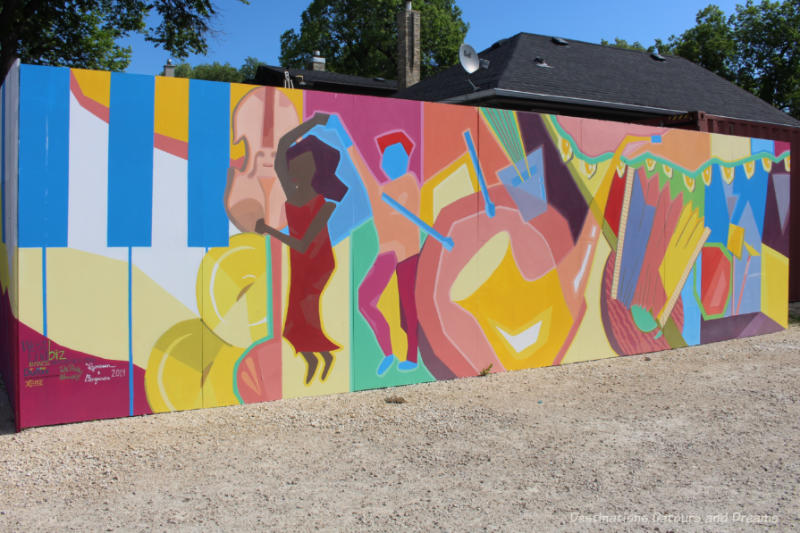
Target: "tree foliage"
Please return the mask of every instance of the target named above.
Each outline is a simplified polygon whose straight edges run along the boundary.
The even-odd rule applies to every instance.
[[[764,1],[758,3],[748,0],[744,5],[737,5],[735,13],[727,17],[718,6],[710,5],[697,13],[696,25],[678,36],[672,35],[667,42],[656,42],[662,51],[684,57],[735,83],[776,107],[800,119],[800,0]]]
[[[302,14],[299,32],[294,29],[289,29],[281,35],[281,65],[288,67],[307,67],[315,50],[319,50],[326,59],[326,69],[337,72],[372,77],[378,76],[393,79],[397,77],[398,36],[396,18],[404,4],[404,0],[314,0]],[[455,64],[458,59],[458,49],[468,29],[468,24],[461,19],[462,14],[454,0],[416,0],[413,7],[421,12],[421,77],[427,77],[441,69]]]
[[[258,67],[266,64],[253,57],[247,57],[241,68],[237,69],[228,63],[223,64],[216,62],[209,64],[199,64],[193,67],[188,63],[182,63],[176,66],[175,71],[175,77],[189,78],[216,81],[231,82],[238,83],[252,80],[255,76]]]
[[[600,44],[604,46],[611,46],[615,47],[640,51],[653,51],[654,47],[645,48],[639,41],[635,41],[629,44],[625,39],[623,39],[616,37],[612,43],[604,39],[602,39]]]
[[[783,2],[773,2],[765,1],[756,6],[750,0],[743,6],[737,6],[737,13],[732,18],[732,25],[736,36],[737,50],[735,63],[736,81],[739,85],[755,94],[764,100],[800,119],[800,0],[787,0]]]
[[[215,12],[211,0],[1,0],[0,5],[0,67],[4,74],[14,56],[27,63],[115,70],[123,70],[130,61],[131,48],[121,46],[117,40],[132,33],[141,33],[144,38],[179,58],[186,57],[192,53],[205,53],[207,49],[206,37]],[[156,24],[150,27],[146,21],[152,21]]]
[[[241,75],[243,81],[253,80],[255,77],[259,66],[266,66],[266,64],[255,57],[250,56],[245,59],[244,64],[240,67],[239,71]]]
[[[734,66],[737,53],[737,37],[733,28],[722,10],[717,5],[710,5],[696,13],[696,26],[687,30],[679,36],[671,36],[667,42],[659,41],[661,52],[668,53],[681,56],[731,81],[735,81],[735,73]]]

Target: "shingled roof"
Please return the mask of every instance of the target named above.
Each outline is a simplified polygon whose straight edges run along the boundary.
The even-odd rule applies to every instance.
[[[571,40],[561,44],[551,37],[526,33],[520,33],[508,39],[501,40],[479,54],[479,58],[490,60],[490,68],[477,71],[470,77],[476,89],[471,86],[463,69],[455,66],[395,94],[399,98],[508,107],[543,109],[602,109],[642,116],[673,115],[695,111],[731,118],[800,127],[799,121],[719,76],[681,57],[667,55],[656,57],[649,53]]]

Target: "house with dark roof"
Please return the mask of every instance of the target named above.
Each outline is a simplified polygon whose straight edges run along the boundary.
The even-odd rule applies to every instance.
[[[488,60],[489,66],[470,75],[457,65],[394,94],[399,98],[515,109],[639,122],[700,111],[712,115],[798,128],[799,121],[717,75],[683,58],[525,33],[520,33],[512,37],[499,41],[479,54],[480,59]]]

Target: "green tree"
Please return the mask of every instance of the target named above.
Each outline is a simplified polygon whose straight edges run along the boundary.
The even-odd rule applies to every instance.
[[[123,70],[129,64],[131,49],[118,44],[119,39],[133,33],[141,33],[144,38],[179,58],[185,57],[192,53],[205,53],[207,49],[206,34],[215,11],[211,0],[1,0],[0,5],[0,67],[4,76],[15,56],[27,63],[116,70]],[[154,21],[155,26],[148,26],[146,20]]]
[[[800,0],[764,1],[757,3],[749,0],[743,5],[737,5],[735,14],[728,17],[715,5],[710,5],[696,14],[697,25],[678,36],[671,36],[664,46],[664,51],[684,57],[736,83],[776,107],[800,119]]]
[[[281,65],[288,67],[306,67],[310,61],[314,51],[319,50],[326,59],[326,69],[337,72],[372,77],[379,76],[395,80],[397,73],[398,37],[396,18],[404,4],[404,0],[313,0],[302,14],[299,32],[294,29],[288,30],[281,35]],[[413,7],[421,12],[421,76],[425,78],[440,70],[456,63],[458,59],[458,49],[468,29],[468,24],[461,19],[462,12],[453,0],[416,0]]]
[[[635,50],[640,51],[654,51],[655,48],[652,46],[646,49],[639,41],[635,41],[629,44],[625,39],[623,39],[616,37],[612,43],[604,39],[602,39],[600,44],[604,46],[611,46],[619,48]]]
[[[735,65],[735,79],[738,84],[764,100],[800,119],[800,0],[786,0],[782,2],[763,1],[758,5],[749,0],[744,6],[737,6],[736,14],[731,17],[731,25],[736,36],[737,50]]]
[[[184,62],[176,66],[175,71],[175,77],[199,79],[214,81],[235,82],[245,82],[254,78],[259,66],[266,65],[255,57],[247,57],[243,65],[238,69],[232,66],[228,63],[222,64],[218,62],[211,63],[199,64],[193,67],[188,63]]]
[[[255,77],[259,66],[266,66],[266,64],[258,59],[254,57],[247,57],[244,63],[239,70],[243,81],[253,80]]]
[[[244,79],[240,71],[228,63],[222,64],[218,62],[207,64],[199,64],[193,67],[187,63],[183,63],[176,66],[175,73],[175,77],[181,77],[214,81],[233,82],[242,82]]]
[[[735,79],[734,65],[737,51],[736,36],[723,11],[717,5],[710,5],[696,13],[696,26],[687,30],[678,37],[672,35],[666,43],[661,43],[660,51],[683,57],[731,81]]]

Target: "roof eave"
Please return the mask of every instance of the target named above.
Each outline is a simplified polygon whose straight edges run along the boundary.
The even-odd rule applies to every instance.
[[[498,88],[493,88],[456,96],[440,100],[440,102],[458,104],[474,103],[492,98],[509,98],[523,100],[545,102],[629,111],[649,114],[668,115],[685,113],[689,111],[615,102],[592,99],[546,94]]]
[[[439,100],[440,103],[463,104],[474,104],[484,101],[500,98],[533,102],[540,102],[588,108],[598,108],[610,110],[623,111],[653,116],[658,115],[662,116],[679,115],[701,110],[682,110],[590,99],[530,92],[498,88],[493,88]],[[708,112],[704,112],[708,115],[733,120],[745,121],[772,126],[788,128],[798,128],[795,125],[767,120],[744,119],[740,117],[729,116]]]

